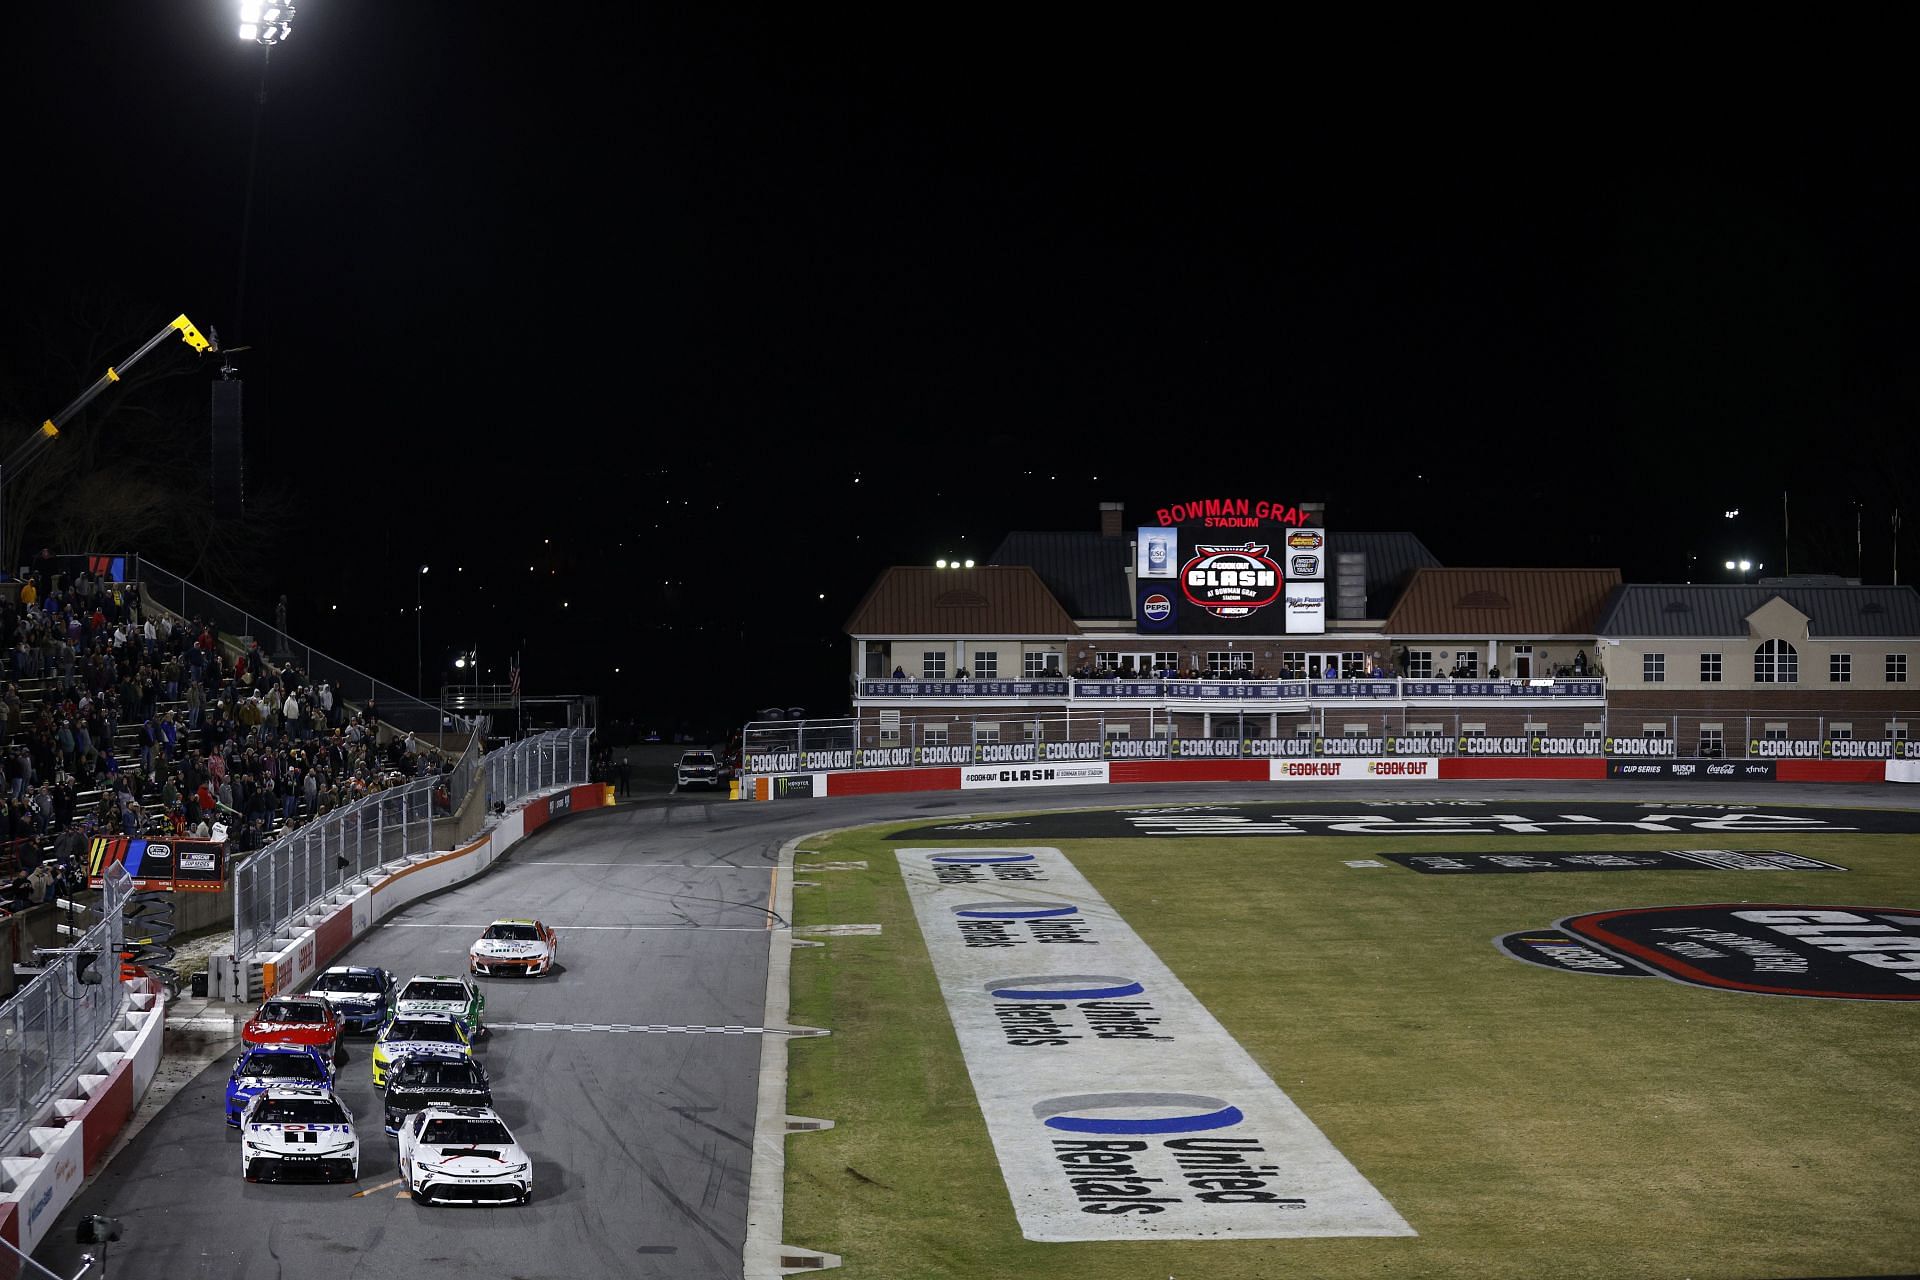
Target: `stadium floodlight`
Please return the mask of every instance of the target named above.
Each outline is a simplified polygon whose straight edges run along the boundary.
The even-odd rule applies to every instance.
[[[467,665],[468,660],[466,654],[462,654],[455,659],[454,666],[458,669],[464,669]]]
[[[936,560],[935,568],[945,570],[948,566],[948,561],[943,558]]]
[[[975,561],[972,559],[968,559],[964,561],[964,567],[968,569],[975,567]]]
[[[238,35],[241,40],[255,42],[268,47],[284,42],[290,35],[295,6],[292,0],[283,0],[279,3],[265,3],[261,0],[240,0]]]

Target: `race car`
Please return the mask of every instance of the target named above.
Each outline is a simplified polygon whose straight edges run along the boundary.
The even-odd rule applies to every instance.
[[[451,1017],[460,1022],[470,1040],[484,1035],[482,1023],[486,998],[479,988],[465,977],[448,975],[415,975],[399,989],[393,1004],[395,1016],[439,1014]]]
[[[247,1182],[328,1181],[356,1181],[359,1176],[359,1146],[351,1112],[331,1089],[271,1085],[253,1098],[243,1112],[242,1173]]]
[[[384,1100],[386,1133],[396,1134],[408,1115],[432,1106],[458,1105],[471,1106],[491,1106],[493,1101],[489,1078],[483,1065],[476,1060],[433,1057],[414,1057],[401,1060],[388,1075]]]
[[[537,919],[501,919],[491,923],[470,949],[469,966],[473,974],[487,976],[540,976],[551,972],[557,953],[557,935]]]
[[[343,1020],[326,998],[317,996],[279,996],[267,999],[242,1029],[242,1039],[245,1046],[292,1045],[314,1047],[338,1064],[346,1060]]]
[[[400,1062],[411,1058],[428,1057],[459,1059],[470,1057],[470,1042],[461,1024],[451,1017],[442,1014],[404,1015],[395,1014],[381,1030],[375,1041],[372,1059],[372,1077],[375,1088],[384,1088],[390,1071]]]
[[[401,1176],[417,1201],[428,1203],[527,1203],[532,1191],[531,1160],[491,1107],[435,1106],[409,1116],[399,1130],[398,1160]]]
[[[238,1129],[246,1106],[264,1090],[272,1086],[289,1085],[323,1089],[332,1087],[335,1077],[332,1063],[320,1051],[309,1046],[281,1045],[245,1049],[238,1058],[228,1081],[225,1098],[226,1124]]]
[[[393,994],[394,980],[384,969],[376,967],[340,966],[325,970],[312,984],[311,993],[324,996],[341,1016],[345,1029],[350,1032],[375,1033],[388,1017]]]

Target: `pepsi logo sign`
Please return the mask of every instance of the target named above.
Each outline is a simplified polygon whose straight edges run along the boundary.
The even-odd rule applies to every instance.
[[[1150,621],[1158,622],[1166,620],[1172,614],[1172,603],[1166,595],[1156,593],[1145,597],[1142,606],[1143,616]]]

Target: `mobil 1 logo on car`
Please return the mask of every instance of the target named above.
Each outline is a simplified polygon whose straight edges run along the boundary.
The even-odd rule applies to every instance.
[[[1920,911],[1899,908],[1778,903],[1719,903],[1631,908],[1582,914],[1560,921],[1557,929],[1568,947],[1584,947],[1596,954],[1674,981],[1720,990],[1751,994],[1849,1000],[1920,1000]],[[1518,934],[1500,940],[1507,954],[1518,954],[1510,943]],[[1581,971],[1604,972],[1601,966],[1586,966]]]

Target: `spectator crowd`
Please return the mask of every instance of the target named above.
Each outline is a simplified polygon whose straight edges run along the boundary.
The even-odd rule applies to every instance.
[[[373,704],[353,712],[337,689],[251,641],[245,648],[224,641],[214,623],[143,611],[138,589],[84,572],[67,579],[56,572],[24,573],[15,599],[0,605],[0,762],[4,767],[3,872],[14,881],[13,903],[31,880],[32,901],[50,900],[61,877],[81,871],[90,838],[103,835],[208,835],[223,825],[235,856],[257,849],[282,829],[299,826],[367,794],[451,767],[433,748],[381,728]]]

